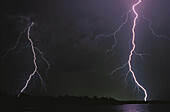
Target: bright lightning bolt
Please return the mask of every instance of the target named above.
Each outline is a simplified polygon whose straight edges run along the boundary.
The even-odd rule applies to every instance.
[[[138,15],[135,9],[135,6],[139,5],[141,2],[141,0],[139,0],[137,3],[132,6],[132,9],[131,9],[127,12],[122,15],[122,18],[125,14],[126,15],[126,19],[125,20],[113,33],[106,35],[101,34],[96,37],[95,39],[98,39],[100,37],[109,37],[113,36],[114,42],[114,43],[110,49],[108,49],[106,53],[113,51],[113,50],[116,46],[117,44],[117,40],[116,35],[124,26],[128,21],[129,13],[133,11],[135,13],[136,17],[134,18],[132,31],[133,35],[132,38],[131,43],[133,46],[133,47],[130,52],[128,61],[126,63],[121,66],[117,68],[113,71],[112,70],[111,75],[115,73],[115,72],[124,68],[128,65],[129,69],[129,70],[126,74],[125,81],[127,86],[127,77],[129,73],[129,71],[132,75],[134,80],[138,87],[139,87],[143,90],[145,95],[144,99],[146,102],[147,98],[147,93],[145,89],[137,80],[135,74],[132,69],[131,62],[132,57],[133,53],[138,56],[140,56],[143,60],[143,56],[146,55],[148,54],[146,54],[136,53],[135,48],[135,33],[136,21],[138,17]],[[111,57],[113,54],[112,52],[112,54]]]
[[[36,58],[37,59],[35,50],[39,53],[40,53],[41,58],[45,61],[48,67],[45,69],[45,74],[47,77],[47,72],[48,72],[50,68],[50,64],[44,56],[42,52],[36,47],[35,47],[33,42],[31,38],[30,37],[30,32],[31,28],[34,24],[34,22],[31,22],[31,23],[28,27],[24,29],[24,31],[20,33],[19,38],[18,36],[16,44],[14,45],[15,46],[7,50],[7,52],[0,58],[5,58],[8,54],[9,52],[17,48],[18,45],[22,36],[22,34],[26,32],[27,29],[27,38],[30,44],[31,45],[25,45],[27,46],[20,48],[22,49],[18,49],[20,50],[14,53],[14,54],[18,53],[22,50],[26,48],[32,47],[31,48],[31,50],[33,54],[33,59],[34,57],[33,61],[34,65],[34,69],[33,73],[29,75],[29,77],[26,82],[24,87],[23,87],[18,95],[18,98],[23,91],[24,93],[24,91],[27,87],[33,75],[35,75],[35,73],[37,74],[40,79],[41,82],[44,88],[44,89],[46,93],[46,89],[45,84],[43,79],[38,71],[38,67],[36,62]]]
[[[134,71],[133,72],[131,62],[133,54],[134,55],[142,57],[140,58],[143,59],[143,56],[148,55],[150,54],[143,53],[145,54],[139,53],[138,54],[135,50],[136,45],[135,44],[135,37],[136,33],[135,35],[136,22],[138,18],[138,14],[135,9],[135,7],[139,5],[141,2],[141,0],[139,0],[137,3],[132,6],[132,9],[122,15],[123,17],[126,14],[127,15],[126,20],[123,24],[122,22],[122,25],[118,28],[121,28],[117,30],[112,34],[116,34],[124,25],[125,24],[127,23],[128,13],[132,11],[134,11],[132,12],[136,15],[133,21],[133,25],[132,30],[131,29],[133,35],[131,40],[129,41],[129,45],[131,45],[132,43],[133,46],[130,52],[129,56],[128,61],[121,66],[116,68],[115,70],[111,72],[111,76],[112,75],[119,70],[124,69],[128,64],[129,69],[127,73],[124,75],[126,75],[125,80],[126,86],[127,84],[127,77],[129,73],[131,73],[133,77],[133,79],[135,82],[137,86],[136,85],[133,91],[133,95],[135,90],[137,87],[138,91],[140,91],[139,89],[140,87],[143,91],[145,96],[144,97],[144,101],[148,100],[147,99],[147,95],[148,97],[146,89],[137,81]],[[149,24],[149,29],[153,35],[157,38],[163,38],[169,40],[170,40],[170,38],[164,35],[158,35],[154,30],[152,27],[152,20],[149,20],[151,19],[145,17],[144,15],[144,11],[143,9],[142,11],[142,18],[148,22]],[[114,43],[112,47],[112,49],[114,45],[114,48],[116,44]],[[116,39],[115,40],[117,43]],[[144,9],[144,7],[142,8]]]
[[[31,79],[31,78],[37,72],[37,64],[36,64],[36,54],[35,54],[34,46],[32,41],[30,37],[30,30],[31,28],[34,25],[34,22],[31,23],[31,25],[28,27],[28,37],[27,37],[31,44],[31,49],[32,49],[33,57],[34,57],[33,63],[34,62],[34,66],[35,66],[33,73],[29,75],[29,77],[28,80],[26,82],[25,86],[22,88],[22,90],[20,91],[20,94],[18,96],[24,91]],[[39,75],[39,76],[41,76]],[[39,73],[38,74],[39,74]]]
[[[141,0],[140,0],[135,4],[134,4],[132,8],[134,13],[135,13],[136,17],[134,19],[132,31],[133,34],[132,41],[133,48],[131,49],[128,62],[129,70],[132,74],[134,80],[137,85],[138,86],[143,90],[145,95],[144,100],[145,102],[147,99],[147,92],[145,88],[137,81],[134,71],[132,69],[131,61],[133,53],[135,50],[135,45],[136,47],[135,42],[135,35],[136,21],[138,17],[138,13],[136,12],[135,7],[141,3]]]
[[[35,75],[35,73],[37,73],[41,81],[41,82],[43,85],[45,89],[46,92],[45,84],[42,78],[37,69],[38,69],[36,61],[36,57],[35,48],[41,55],[41,56],[46,63],[47,63],[48,67],[45,72],[46,75],[47,73],[50,68],[50,64],[49,63],[44,57],[42,53],[38,48],[34,47],[34,45],[32,39],[30,37],[30,32],[31,28],[34,24],[34,22],[32,22],[30,26],[28,28],[28,33],[27,31],[28,36],[29,37],[27,37],[30,42],[31,46],[31,49],[33,54],[34,60],[33,59],[34,67],[35,67],[33,73],[29,75],[29,77],[26,82],[25,86],[23,87],[18,95],[19,97],[21,93],[27,88],[28,84],[30,81],[33,75]]]
[[[148,97],[146,89],[137,81],[134,71],[133,72],[131,62],[132,58],[133,54],[134,54],[141,57],[142,60],[144,55],[149,55],[147,54],[137,53],[135,50],[136,45],[135,44],[135,35],[136,21],[138,18],[138,14],[135,9],[135,7],[139,5],[141,2],[141,0],[139,0],[137,3],[132,6],[132,10],[131,8],[127,13],[126,12],[123,16],[126,14],[126,19],[113,34],[106,35],[105,37],[112,35],[114,36],[114,40],[115,40],[114,44],[113,44],[111,49],[107,50],[107,52],[113,50],[114,46],[115,47],[117,43],[116,35],[118,31],[119,32],[123,26],[127,23],[128,19],[128,16],[131,11],[134,11],[132,12],[136,15],[133,21],[133,26],[131,32],[132,30],[132,40],[131,38],[130,42],[133,46],[130,52],[128,59],[128,61],[121,66],[116,68],[115,70],[111,72],[111,75],[115,73],[115,72],[124,68],[128,65],[129,70],[128,71],[126,74],[125,81],[127,86],[127,77],[129,73],[131,73],[136,84],[138,89],[139,91],[139,87],[143,90],[145,97],[144,96],[144,101],[148,100],[147,99],[147,95]],[[152,23],[148,20],[150,19],[146,19],[150,22],[150,24]],[[150,31],[152,31],[153,34],[153,29]],[[134,90],[135,90],[136,86],[135,86]],[[151,30],[151,26],[150,27]]]

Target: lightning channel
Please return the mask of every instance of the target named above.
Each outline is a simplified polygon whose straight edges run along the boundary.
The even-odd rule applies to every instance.
[[[128,61],[129,71],[130,71],[132,75],[134,80],[138,87],[140,87],[143,91],[145,95],[144,100],[145,102],[147,99],[147,92],[145,88],[137,81],[134,71],[133,72],[131,62],[133,53],[135,50],[136,45],[135,44],[135,39],[136,33],[135,35],[136,22],[138,17],[138,13],[136,12],[135,7],[141,3],[141,0],[139,0],[137,3],[132,6],[133,11],[135,14],[136,15],[133,22],[132,33],[133,34],[132,38],[132,42],[133,48],[131,49]]]
[[[132,39],[129,40],[129,45],[132,44],[132,49],[130,50],[130,54],[129,54],[127,62],[123,64],[124,65],[118,67],[114,70],[111,72],[111,76],[112,75],[119,70],[123,69],[127,66],[128,66],[128,70],[125,77],[125,88],[127,85],[127,78],[130,73],[131,73],[134,81],[136,85],[133,91],[133,95],[134,93],[134,91],[137,87],[139,92],[139,88],[141,88],[143,90],[144,94],[144,101],[147,101],[147,95],[148,97],[146,89],[139,83],[137,79],[133,70],[132,69],[131,60],[132,62],[132,56],[134,55],[142,57],[140,58],[143,59],[145,55],[149,55],[150,54],[142,53],[144,54],[140,53],[137,53],[135,50],[136,45],[135,44],[135,39],[136,35],[135,30],[136,26],[136,22],[138,18],[138,14],[135,9],[135,7],[139,5],[141,2],[141,0],[137,0],[139,1],[133,5],[131,9],[131,11],[130,9],[127,13],[127,16],[128,16],[128,12],[129,14],[132,10],[135,15],[135,17],[133,21],[133,26],[131,30],[132,32]],[[121,28],[117,30],[112,34],[116,34],[118,30],[119,31],[122,28],[125,23],[127,23],[127,19],[126,20],[119,28]],[[112,50],[115,46],[116,45],[115,42],[112,46],[112,48],[108,50],[108,51]],[[125,15],[124,13],[123,16]],[[129,17],[127,17],[125,17],[127,18]]]
[[[29,75],[28,81],[27,79],[25,86],[21,89],[21,90],[18,96],[20,96],[20,95],[25,89],[30,81],[32,76],[37,72],[37,65],[36,60],[36,56],[34,48],[33,42],[30,37],[30,31],[31,27],[35,24],[34,23],[33,21],[29,27],[28,26],[28,30],[27,34],[28,32],[28,37],[27,37],[30,42],[33,55],[34,59],[33,61],[34,63],[35,68],[34,69],[33,73]],[[39,76],[40,76],[40,75],[39,74]]]
[[[35,75],[36,72],[37,74],[38,75],[40,79],[42,84],[43,84],[45,91],[46,92],[45,84],[40,74],[39,74],[37,65],[36,60],[36,55],[35,50],[37,50],[41,55],[42,59],[46,62],[48,66],[46,70],[45,71],[46,76],[47,74],[47,73],[50,68],[50,64],[49,63],[45,58],[42,53],[38,48],[34,47],[34,44],[31,38],[30,37],[30,32],[31,28],[34,24],[34,22],[32,22],[28,28],[28,33],[27,31],[28,35],[27,36],[29,37],[27,37],[30,42],[31,48],[33,54],[34,60],[33,61],[34,65],[34,69],[33,73],[29,75],[29,77],[26,82],[25,86],[23,87],[18,95],[19,97],[20,95],[27,87],[33,75]]]
[[[27,48],[31,48],[31,50],[33,54],[34,72],[33,70],[32,74],[29,75],[29,77],[26,82],[24,86],[21,90],[19,94],[18,93],[18,98],[23,91],[24,93],[24,91],[27,87],[30,81],[35,74],[37,74],[45,91],[46,94],[46,85],[42,77],[38,71],[38,67],[36,61],[37,58],[35,50],[38,52],[36,53],[40,53],[40,57],[46,62],[47,66],[47,68],[45,70],[45,74],[47,77],[47,74],[50,69],[50,63],[44,56],[42,51],[41,51],[36,47],[35,47],[33,42],[31,38],[30,37],[30,31],[32,27],[34,24],[34,22],[30,22],[32,23],[28,25],[29,26],[25,28],[24,31],[22,31],[19,35],[15,44],[11,49],[10,47],[2,57],[1,55],[1,58],[5,58],[9,53],[11,51],[17,48],[17,47],[20,42],[20,40],[23,34],[27,31],[27,38],[29,42],[30,43],[25,46],[21,48],[17,51],[14,53],[12,54],[17,54],[21,52],[23,49]]]

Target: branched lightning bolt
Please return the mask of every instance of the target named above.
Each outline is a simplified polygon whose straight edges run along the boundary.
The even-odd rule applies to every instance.
[[[43,60],[47,63],[48,67],[45,72],[46,76],[47,74],[47,73],[50,68],[50,64],[49,63],[45,58],[42,53],[38,48],[34,47],[33,41],[31,40],[30,35],[30,31],[31,27],[35,24],[34,23],[33,21],[30,26],[28,28],[28,37],[27,37],[30,42],[33,55],[34,59],[33,61],[34,63],[34,68],[35,66],[33,73],[29,75],[29,78],[27,80],[25,85],[20,92],[18,96],[27,88],[28,84],[30,81],[33,75],[35,75],[35,73],[37,73],[40,79],[42,84],[43,84],[45,90],[46,92],[45,84],[42,78],[37,69],[38,69],[36,61],[36,55],[35,50],[36,50],[40,53]]]
[[[34,46],[32,41],[30,37],[30,29],[31,29],[31,27],[34,25],[34,22],[31,23],[31,25],[28,27],[28,37],[27,37],[31,44],[31,49],[32,49],[33,57],[34,57],[33,63],[34,62],[34,66],[35,66],[33,73],[29,75],[29,77],[28,80],[26,82],[25,86],[22,88],[22,90],[19,92],[22,93],[25,89],[26,88],[29,82],[30,81],[32,76],[37,72],[37,64],[36,64],[36,54],[35,54]],[[20,94],[18,96],[19,96]],[[39,73],[38,73],[39,74]],[[40,75],[39,75],[40,76]],[[42,78],[41,79],[42,79]]]
[[[145,97],[144,96],[144,101],[148,100],[147,99],[147,92],[143,86],[137,81],[134,71],[132,70],[131,59],[132,61],[132,56],[135,55],[142,57],[140,58],[143,59],[143,56],[148,55],[150,54],[142,53],[144,54],[140,53],[137,53],[135,50],[136,45],[135,44],[135,35],[136,21],[138,17],[138,13],[136,12],[135,7],[139,5],[141,2],[141,0],[137,0],[139,1],[131,7],[133,8],[127,12],[132,11],[133,11],[136,16],[135,17],[133,22],[132,33],[133,35],[131,40],[130,38],[129,45],[131,45],[132,43],[133,46],[130,52],[129,57],[127,62],[121,66],[116,68],[115,70],[111,72],[111,76],[112,75],[119,70],[123,69],[124,68],[128,65],[129,69],[130,70],[126,73],[125,82],[127,86],[127,77],[129,73],[131,73],[135,82],[137,86],[136,85],[133,91],[133,95],[135,90],[137,87],[138,91],[140,91],[139,87],[140,88],[143,90]],[[156,33],[155,32],[153,28],[152,27],[152,22],[148,17],[147,19],[144,15],[144,8],[143,6],[142,14],[142,18],[147,21],[148,21],[149,25],[149,28],[152,34],[157,38],[163,38],[169,40],[170,40],[170,38],[164,35],[159,35]],[[115,43],[112,45],[115,46]],[[127,13],[123,14],[123,17],[125,14]],[[120,28],[122,28],[121,25]],[[127,16],[126,18],[128,18]]]
[[[130,52],[129,56],[128,61],[121,66],[116,68],[114,71],[112,71],[111,75],[115,73],[115,72],[124,68],[128,65],[129,70],[128,71],[126,74],[125,80],[126,86],[127,84],[127,77],[129,73],[131,73],[135,82],[137,86],[138,90],[139,90],[140,87],[143,91],[145,95],[144,100],[145,102],[147,99],[147,92],[145,88],[137,81],[134,71],[133,72],[131,62],[132,58],[133,54],[134,54],[141,57],[142,60],[144,55],[149,55],[147,54],[137,53],[135,50],[136,45],[135,44],[135,35],[136,21],[138,17],[138,13],[136,12],[135,7],[139,5],[141,2],[141,0],[139,0],[137,3],[132,6],[132,9],[127,12],[127,14],[126,21],[123,23],[122,24],[119,28],[119,29],[114,32],[113,34],[115,34],[121,29],[124,25],[125,24],[127,23],[128,13],[130,13],[132,10],[136,16],[135,17],[133,21],[133,25],[132,30],[131,29],[133,35],[132,36],[132,40],[131,38],[130,42],[133,46]],[[108,50],[108,51],[112,50],[115,46],[117,41],[112,45],[112,48]],[[114,36],[114,40],[116,40],[115,37],[115,35]],[[136,86],[135,86],[134,91],[136,87]]]
[[[129,70],[131,72],[135,82],[137,85],[138,86],[143,90],[145,95],[144,100],[145,102],[147,99],[147,92],[143,86],[137,81],[134,71],[132,69],[131,61],[133,53],[135,50],[135,45],[136,47],[134,40],[135,42],[135,33],[136,21],[138,17],[138,13],[136,12],[135,7],[141,3],[141,0],[139,0],[137,3],[132,6],[133,12],[135,13],[136,17],[135,16],[132,30],[133,35],[132,38],[132,42],[133,48],[131,49],[128,62]]]
[[[131,73],[133,77],[134,82],[135,80],[136,85],[133,91],[137,88],[139,92],[140,90],[141,89],[144,93],[144,101],[146,101],[148,96],[147,93],[146,89],[140,84],[136,78],[134,71],[132,69],[131,60],[132,62],[132,57],[133,55],[140,56],[142,60],[143,58],[144,60],[144,56],[146,55],[150,55],[151,54],[141,53],[137,53],[135,50],[136,45],[135,44],[135,39],[136,33],[135,35],[136,22],[138,18],[139,17],[137,11],[136,13],[135,7],[139,5],[142,1],[141,0],[137,0],[139,1],[133,5],[131,9],[122,15],[122,17],[126,15],[126,18],[124,22],[112,33],[107,35],[101,34],[97,36],[96,37],[97,40],[99,37],[109,37],[113,36],[114,42],[114,43],[110,49],[108,49],[106,53],[112,52],[112,55],[110,57],[113,55],[113,50],[117,44],[117,38],[116,36],[118,32],[122,29],[127,22],[128,20],[129,13],[133,11],[134,14],[136,15],[133,21],[133,26],[131,32],[132,30],[132,39],[129,40],[129,45],[132,45],[132,50],[131,48],[130,53],[128,57],[128,61],[121,66],[116,68],[116,69],[111,72],[111,76],[116,72],[119,70],[123,69],[128,65],[129,70],[128,71],[125,75],[126,75],[125,80],[126,86],[127,84],[127,77],[129,73]],[[158,35],[154,30],[152,27],[152,22],[148,17],[147,19],[144,15],[144,11],[143,9],[142,11],[142,18],[147,21],[148,21],[149,25],[149,28],[152,34],[157,38],[163,38],[169,40],[170,40],[170,38],[164,35]],[[144,7],[142,8],[144,9]]]
[[[47,67],[45,71],[45,75],[47,76],[47,72],[48,72],[50,68],[50,64],[49,61],[47,61],[42,52],[36,47],[35,48],[32,40],[30,37],[30,32],[31,28],[34,24],[34,22],[31,22],[31,23],[28,27],[24,29],[24,31],[20,33],[19,38],[18,36],[17,41],[15,45],[13,45],[15,46],[7,50],[7,52],[0,58],[5,58],[8,54],[9,52],[15,49],[16,49],[17,45],[18,45],[21,38],[22,34],[26,32],[27,29],[27,39],[28,39],[30,43],[28,46],[28,44],[24,47],[20,48],[17,52],[13,53],[16,54],[22,51],[23,49],[31,47],[31,48],[33,55],[34,60],[33,61],[34,65],[34,69],[33,73],[29,75],[29,77],[26,82],[24,87],[23,87],[18,95],[18,98],[22,92],[26,89],[33,75],[35,75],[35,73],[37,74],[40,79],[41,82],[44,88],[44,89],[46,93],[46,89],[45,84],[43,79],[38,71],[38,67],[36,61],[36,57],[37,59],[36,55],[35,50],[39,53],[40,53],[41,57],[46,63],[48,67]]]
[[[136,16],[135,17],[133,22],[132,33],[133,34],[131,42],[133,46],[130,52],[128,62],[126,63],[122,66],[115,69],[112,73],[112,74],[118,70],[123,69],[127,64],[129,68],[129,70],[126,75],[126,79],[127,77],[127,76],[129,73],[129,71],[132,75],[134,80],[138,87],[139,87],[143,90],[145,95],[144,100],[145,102],[147,99],[147,92],[143,86],[137,81],[134,71],[132,69],[131,61],[133,53],[137,54],[135,55],[141,55],[139,56],[143,57],[142,54],[139,54],[135,52],[135,45],[136,47],[135,42],[135,35],[136,21],[138,17],[138,13],[136,12],[135,7],[141,3],[141,0],[139,0],[137,3],[132,6],[132,9]]]

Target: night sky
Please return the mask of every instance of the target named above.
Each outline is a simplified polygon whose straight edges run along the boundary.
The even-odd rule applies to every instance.
[[[137,0],[56,0],[3,0],[0,5],[1,9],[0,25],[1,29],[1,40],[0,55],[2,56],[6,53],[7,49],[14,46],[19,35],[33,20],[36,24],[31,28],[30,37],[33,41],[35,46],[43,52],[44,56],[51,64],[51,68],[48,72],[48,75],[45,75],[45,70],[47,66],[40,56],[40,55],[37,51],[37,63],[39,67],[38,69],[46,84],[47,93],[45,94],[39,79],[37,75],[34,76],[25,92],[31,95],[50,95],[54,96],[63,95],[88,96],[90,97],[97,96],[110,96],[119,100],[142,100],[144,96],[142,90],[138,91],[137,89],[133,92],[135,84],[130,73],[127,78],[128,85],[125,88],[125,75],[128,70],[128,66],[123,69],[116,72],[111,77],[110,73],[118,67],[127,62],[129,53],[132,47],[129,43],[129,41],[132,37],[131,29],[133,24],[134,14],[133,12],[129,14],[128,22],[117,34],[118,43],[113,52],[113,56],[109,57],[111,53],[106,54],[107,49],[111,48],[114,43],[113,37],[104,38],[102,37],[95,39],[98,35],[102,34],[106,35],[115,31],[125,20],[125,16],[121,17],[124,13],[128,11]],[[148,93],[149,100],[170,100],[170,10],[170,0],[142,0],[142,4],[136,9],[139,13],[139,17],[137,21],[136,32],[136,52],[149,54],[142,59],[139,56],[133,55],[132,62],[132,66],[138,81],[144,86]],[[18,94],[25,84],[28,77],[34,70],[33,57],[30,46],[22,49],[25,45],[29,46],[29,42],[27,39],[27,33],[24,33],[16,49],[9,52],[9,53],[5,58],[1,58],[1,65],[0,69],[1,75],[1,91],[10,94]],[[152,26],[157,34],[166,35],[169,39],[157,38],[153,35],[149,29],[149,23],[142,18],[142,5],[144,6],[144,15],[148,18],[152,20]]]

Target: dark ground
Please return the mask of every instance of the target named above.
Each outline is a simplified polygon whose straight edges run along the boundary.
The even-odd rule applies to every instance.
[[[170,104],[170,101],[146,101],[148,102],[140,101],[120,101],[113,99],[115,98],[102,97],[100,98],[96,97],[90,98],[87,96],[80,97],[74,96],[67,96],[69,95],[55,97],[49,96],[32,96],[25,94],[21,94],[20,97],[13,95],[8,95],[4,93],[1,93],[1,109],[8,111],[24,111],[28,112],[37,111],[60,111],[58,112],[65,111],[69,111],[87,112],[91,111],[96,112],[94,111],[101,112],[110,111],[112,110],[108,110],[111,106],[129,104]]]

